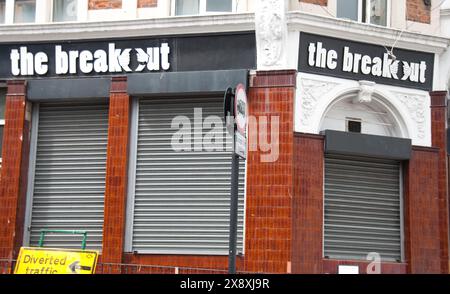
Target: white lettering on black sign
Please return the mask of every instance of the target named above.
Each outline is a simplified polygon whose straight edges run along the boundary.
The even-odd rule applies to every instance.
[[[427,90],[431,90],[434,64],[434,58],[433,54],[399,49],[394,49],[395,57],[391,54],[389,54],[384,46],[380,46],[349,41],[303,33],[301,33],[300,42],[299,67],[299,71],[333,76],[343,78],[348,78],[358,80],[372,80],[376,82],[422,89]]]
[[[114,43],[108,43],[108,50],[98,49],[94,51],[86,50],[64,50],[61,45],[56,45],[54,52],[54,71],[56,75],[79,74],[78,69],[82,74],[98,73],[118,73],[141,72],[145,69],[149,71],[166,71],[170,69],[169,55],[171,51],[168,43],[163,43],[158,47],[118,49]],[[49,56],[44,52],[31,53],[26,46],[21,46],[20,48],[11,50],[10,54],[11,66],[11,74],[14,76],[27,76],[46,75],[49,70]],[[137,64],[135,68],[131,68],[131,55],[136,54]]]
[[[234,32],[222,34],[206,34],[182,36],[148,36],[107,39],[65,40],[42,42],[25,42],[21,40],[15,43],[1,42],[0,47],[0,80],[5,80],[17,78],[30,80],[35,79],[105,77],[117,75],[150,74],[154,76],[168,72],[178,72],[252,69],[256,68],[256,42],[254,33],[249,32],[239,33]]]
[[[388,53],[383,53],[383,58],[377,57],[372,58],[371,56],[357,53],[353,53],[349,47],[345,46],[343,53],[342,71],[347,72],[352,72],[356,74],[361,73],[365,75],[369,75],[399,80],[398,67],[403,65],[403,75],[400,80],[408,80],[415,82],[426,83],[426,78],[425,74],[427,67],[425,61],[420,61],[420,63],[395,60],[391,58]],[[324,48],[322,42],[315,43],[310,43],[308,47],[308,62],[309,66],[314,66],[334,70],[338,66],[337,61],[338,53],[334,50],[328,50]]]

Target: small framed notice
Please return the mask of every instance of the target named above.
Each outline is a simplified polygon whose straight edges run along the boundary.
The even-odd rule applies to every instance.
[[[347,265],[339,265],[338,268],[338,274],[351,274],[355,275],[359,274],[359,266]]]

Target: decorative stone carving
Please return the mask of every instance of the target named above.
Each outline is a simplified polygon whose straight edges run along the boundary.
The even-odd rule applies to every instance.
[[[396,95],[399,99],[407,108],[410,114],[411,118],[415,121],[417,129],[418,138],[423,139],[425,138],[425,130],[426,132],[425,126],[426,116],[425,118],[426,108],[425,110],[426,104],[425,106],[426,97],[419,95],[410,95],[403,93],[396,93]]]
[[[258,70],[265,70],[286,68],[286,54],[284,51],[287,45],[286,1],[287,0],[256,0],[255,23],[257,50]]]
[[[301,103],[301,107],[300,111],[302,124],[306,126],[310,125],[312,116],[313,116],[317,106],[318,102],[325,94],[330,92],[334,88],[339,84],[335,83],[321,80],[306,79],[302,78],[300,88],[301,86],[301,95],[300,99]]]
[[[353,103],[370,103],[372,100],[372,95],[375,89],[376,82],[366,81],[359,81],[360,87],[360,89],[358,95],[353,99]]]

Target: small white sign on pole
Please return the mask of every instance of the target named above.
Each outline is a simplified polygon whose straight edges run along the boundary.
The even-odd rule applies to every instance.
[[[248,119],[248,110],[247,97],[244,85],[240,84],[236,88],[234,106],[234,111],[236,124],[235,139],[235,153],[242,158],[246,160],[247,146],[247,135],[246,135]]]
[[[241,133],[237,132],[235,134],[235,153],[239,156],[244,159],[246,159],[247,141],[246,139]]]

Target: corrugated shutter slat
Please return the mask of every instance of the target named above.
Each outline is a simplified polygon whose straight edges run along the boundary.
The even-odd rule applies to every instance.
[[[400,186],[400,163],[395,161],[372,159],[335,155],[325,155],[325,190],[324,255],[330,258],[343,259],[366,259],[368,253],[377,251],[381,256],[382,260],[395,261],[401,260],[401,214],[400,207],[401,203]]]
[[[194,108],[201,108],[203,119],[212,115],[220,119],[222,115],[222,98],[163,98],[141,99],[139,103],[139,117],[137,150],[133,236],[132,246],[134,251],[146,253],[201,254],[228,254],[230,177],[231,169],[231,144],[231,140],[224,127],[210,133],[210,129],[206,127],[203,133],[194,128],[201,127],[203,120],[199,123],[194,120]],[[192,130],[190,137],[193,148],[195,135],[218,134],[222,139],[226,150],[202,151],[174,151],[171,144],[172,137],[179,129],[171,127],[173,118],[178,115],[189,118]],[[238,251],[242,251],[243,241],[245,163],[241,159],[239,193]]]
[[[30,245],[34,246],[38,244],[40,230],[45,229],[72,230],[86,230],[88,234],[87,247],[91,249],[101,249],[102,245],[106,159],[106,153],[108,130],[108,104],[62,103],[60,104],[41,104],[39,108],[39,121],[36,158],[31,226]],[[45,241],[45,247],[68,248],[81,248],[81,236],[59,235],[47,235]]]

